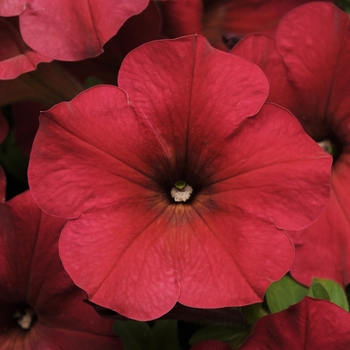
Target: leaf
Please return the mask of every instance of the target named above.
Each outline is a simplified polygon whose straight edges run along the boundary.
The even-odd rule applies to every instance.
[[[177,320],[159,320],[155,321],[152,328],[148,323],[130,320],[126,321],[121,321],[117,320],[114,324],[114,333],[119,336],[123,344],[125,350],[181,350],[178,342],[177,327]]]
[[[282,279],[276,282],[272,283],[266,292],[266,301],[272,314],[286,309],[290,306],[295,304],[299,302],[307,295],[308,289],[304,286],[295,281],[290,275],[285,275]]]
[[[258,320],[264,316],[268,315],[268,312],[263,308],[262,303],[255,303],[257,304],[246,305],[248,306],[243,306],[241,309],[243,314],[245,318],[249,324],[254,325]]]
[[[178,339],[177,328],[177,320],[159,320],[155,322],[155,323],[152,329],[153,333],[152,342],[152,350],[165,350],[163,349],[172,350],[180,350]]]
[[[314,278],[309,291],[308,296],[318,299],[324,299],[330,301],[339,306],[349,312],[349,305],[344,288],[336,282],[332,280],[326,279],[322,279]]]
[[[15,139],[13,129],[8,134],[6,138],[0,147],[0,162],[3,166],[5,170],[23,184],[27,184],[27,175],[28,161],[27,157],[23,154],[17,145]]]
[[[124,350],[142,350],[151,349],[151,343],[152,331],[150,327],[147,323],[143,322],[133,321],[121,321],[117,320],[114,324],[113,329],[115,334],[120,337],[124,347]]]
[[[211,325],[203,328],[197,332],[190,338],[189,343],[193,345],[198,342],[205,340],[219,340],[225,342],[229,342],[230,346],[238,347],[245,339],[249,334],[252,328],[242,326],[234,327],[236,326],[218,325]]]
[[[318,299],[324,299],[330,301],[330,296],[325,288],[325,287],[321,286],[323,285],[319,283],[313,283],[310,288],[309,293],[308,291],[308,296]]]

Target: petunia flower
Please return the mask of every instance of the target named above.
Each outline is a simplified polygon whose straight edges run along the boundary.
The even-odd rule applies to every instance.
[[[338,306],[328,301],[306,297],[301,302],[290,307],[286,310],[266,316],[260,319],[254,327],[249,339],[238,349],[243,350],[280,350],[301,349],[310,350],[347,349],[350,342],[350,314],[346,311]]]
[[[60,218],[54,218],[42,212],[34,202],[29,191],[23,193],[6,203],[0,203],[0,302],[0,349],[35,349],[42,350],[50,349],[54,350],[65,349],[121,349],[122,345],[117,337],[112,332],[113,321],[102,318],[88,305],[82,301],[87,297],[85,293],[75,285],[64,270],[58,254],[58,237],[67,220]]]
[[[262,32],[270,34],[274,34],[279,22],[284,15],[294,8],[303,4],[310,2],[310,0],[168,0],[160,3],[164,18],[164,33],[171,37],[188,34],[196,33],[200,33],[207,37],[209,41],[213,46],[222,50],[227,50],[226,46],[232,46],[243,36],[253,32]]]
[[[318,220],[308,228],[297,232],[289,232],[296,249],[296,255],[291,272],[294,278],[309,286],[313,277],[332,279],[346,286],[350,281],[350,166],[350,135],[349,131],[350,119],[350,72],[348,68],[350,60],[350,23],[348,15],[333,5],[321,2],[315,2],[296,9],[285,17],[278,28],[275,39],[264,35],[255,35],[248,37],[236,46],[232,52],[245,57],[258,64],[265,71],[270,83],[270,94],[268,100],[278,103],[292,111],[302,124],[304,128],[316,141],[329,148],[334,157],[331,178],[331,194],[329,204]]]
[[[270,283],[282,277],[290,268],[294,253],[290,240],[284,231],[305,228],[316,219],[328,199],[331,158],[307,135],[294,117],[286,110],[273,104],[264,104],[268,93],[267,80],[258,67],[241,58],[216,50],[202,36],[189,36],[173,40],[154,41],[139,47],[126,57],[119,72],[118,87],[102,85],[87,90],[68,103],[62,103],[41,114],[39,129],[33,144],[29,169],[29,183],[36,201],[44,211],[69,220],[60,237],[60,255],[66,270],[78,286],[87,291],[90,301],[134,319],[149,320],[165,314],[178,302],[189,307],[210,308],[244,305],[260,301]]]
[[[49,7],[46,0],[3,0],[0,4],[0,17],[19,16],[20,32],[25,43],[35,52],[53,59],[67,61],[74,61],[97,56],[103,52],[102,47],[109,39],[115,35],[127,19],[145,9],[150,0],[136,0],[132,1],[126,0],[93,0],[87,1],[83,0],[73,1],[52,0]]]

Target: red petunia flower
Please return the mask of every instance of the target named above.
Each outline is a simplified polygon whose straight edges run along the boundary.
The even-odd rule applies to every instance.
[[[64,270],[58,254],[58,237],[67,220],[49,216],[41,211],[32,199],[31,194],[27,191],[8,202],[0,204],[0,310],[0,349],[7,349],[92,349],[115,349],[122,348],[120,341],[112,332],[113,321],[102,318],[89,306],[82,301],[87,297],[85,293],[75,285]]]
[[[190,36],[172,40],[156,41],[144,45],[131,52],[122,64],[117,87],[104,85],[83,92],[70,102],[57,105],[41,115],[39,130],[34,141],[29,168],[29,183],[36,201],[48,213],[71,219],[63,231],[60,241],[60,255],[66,269],[76,284],[88,292],[91,301],[128,317],[143,320],[157,318],[171,309],[177,301],[186,306],[208,308],[243,305],[260,301],[267,287],[289,270],[294,255],[291,243],[283,229],[295,230],[307,227],[319,214],[328,198],[330,158],[302,129],[299,123],[288,111],[273,104],[264,104],[269,89],[266,79],[258,67],[241,58],[216,50],[201,36]]]
[[[300,349],[311,350],[348,349],[350,341],[350,314],[346,311],[338,306],[326,300],[319,300],[306,297],[301,302],[290,307],[286,310],[261,318],[254,327],[249,339],[238,349],[243,350],[281,350]]]
[[[331,194],[329,203],[326,209],[316,222],[306,229],[298,232],[289,232],[296,249],[296,254],[291,273],[301,283],[309,286],[313,277],[332,279],[346,286],[350,281],[350,157],[350,72],[349,68],[350,56],[350,23],[348,15],[330,4],[320,2],[305,5],[293,11],[283,19],[277,31],[276,39],[262,35],[252,35],[236,46],[232,52],[248,58],[259,65],[265,72],[270,82],[270,94],[268,100],[276,102],[286,107],[294,113],[310,135],[318,142],[326,142],[333,147],[334,159],[331,176]]]
[[[36,52],[53,59],[68,61],[74,61],[97,56],[103,52],[102,47],[110,38],[114,36],[127,19],[145,9],[148,4],[149,0],[138,0],[134,1],[124,0],[86,0],[73,1],[51,0],[49,6],[46,0],[25,0],[11,1],[5,0],[0,3],[0,15],[5,17],[12,16],[19,16],[20,32],[25,43]]]
[[[164,33],[171,37],[188,34],[196,33],[200,33],[206,36],[211,44],[215,47],[226,51],[226,46],[224,40],[228,46],[232,45],[245,35],[254,32],[262,32],[270,34],[274,34],[280,20],[287,12],[300,5],[310,2],[310,0],[168,0],[160,3],[164,18]]]

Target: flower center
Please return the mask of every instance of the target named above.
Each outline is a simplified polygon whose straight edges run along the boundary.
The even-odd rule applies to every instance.
[[[26,330],[30,329],[33,324],[35,323],[36,319],[36,315],[34,311],[31,307],[27,305],[23,308],[18,308],[13,316],[13,318],[17,320],[17,324],[23,329]]]
[[[175,202],[185,202],[190,198],[193,191],[193,188],[184,181],[180,180],[175,182],[175,187],[172,187],[171,191],[171,195]]]
[[[327,139],[324,140],[318,143],[318,145],[326,152],[333,156],[334,162],[338,159],[340,155],[342,150],[342,146],[340,142],[335,142],[331,140]]]
[[[332,155],[334,155],[334,154],[335,151],[334,146],[331,141],[327,139],[328,140],[326,140],[319,142],[318,143],[321,148],[326,152]]]

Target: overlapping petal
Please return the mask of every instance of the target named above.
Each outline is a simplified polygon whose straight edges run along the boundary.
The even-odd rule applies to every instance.
[[[230,41],[236,42],[245,35],[255,32],[261,32],[269,34],[274,34],[279,22],[285,14],[294,8],[303,4],[310,2],[310,0],[226,0],[168,0],[161,3],[161,8],[164,19],[164,34],[173,37],[195,33],[200,33],[207,37],[210,43],[215,47],[226,51],[225,39],[231,46]]]
[[[27,0],[1,0],[0,3],[0,16],[8,17],[12,16],[16,16],[23,12],[25,10],[26,6]]]
[[[294,8],[310,1],[310,0],[255,0],[213,0],[208,2],[203,18],[203,33],[216,48],[225,49],[222,38],[224,34],[229,38],[234,35],[239,38],[250,33],[257,32],[262,32],[270,34],[274,34],[278,24],[284,15]]]
[[[135,1],[123,0],[93,0],[65,1],[57,0],[51,1],[49,7],[46,1],[40,0],[26,0],[24,10],[19,14],[20,22],[20,28],[22,36],[27,45],[37,52],[48,57],[59,60],[74,61],[96,56],[102,53],[102,47],[108,40],[116,34],[119,29],[127,19],[145,9],[148,4],[149,0],[139,0]]]
[[[116,85],[116,78],[123,59],[131,50],[149,41],[159,39],[162,23],[162,21],[159,9],[155,2],[152,0],[145,9],[140,14],[133,16],[126,21],[115,36],[106,43],[103,48],[104,52],[97,57],[76,62],[65,62],[64,65],[74,76],[79,78],[79,80],[84,82],[89,76],[95,76],[105,83]]]
[[[249,339],[239,348],[243,350],[278,350],[301,349],[310,350],[317,349],[321,350],[336,349],[346,349],[350,341],[350,314],[336,305],[324,300],[318,300],[307,297],[299,303],[288,308],[287,310],[261,318],[254,327]]]
[[[24,73],[35,70],[38,64],[42,62],[51,62],[52,59],[36,52],[31,49],[24,43],[20,33],[14,24],[14,22],[4,18],[0,18],[0,39],[1,43],[0,52],[0,79],[3,80],[13,79]]]
[[[5,203],[0,203],[1,228],[0,235],[0,304],[1,308],[0,323],[1,330],[0,343],[2,349],[12,349],[16,347],[23,349],[52,349],[75,348],[94,349],[98,348],[111,349],[121,348],[119,341],[112,333],[112,321],[99,317],[93,309],[82,301],[87,297],[85,293],[75,286],[63,268],[58,255],[58,237],[67,220],[49,216],[41,211],[34,202],[28,191]],[[35,312],[28,329],[22,329],[13,317],[24,305]]]
[[[81,94],[71,102],[59,104],[41,115],[39,131],[34,142],[29,170],[30,187],[38,204],[49,213],[71,219],[63,231],[60,241],[60,254],[66,269],[77,285],[87,291],[91,301],[135,319],[146,320],[161,316],[172,308],[177,301],[187,306],[209,308],[247,304],[260,301],[268,285],[289,270],[293,256],[293,247],[283,229],[304,228],[318,216],[329,196],[329,171],[331,160],[311,138],[306,135],[297,121],[289,112],[273,104],[263,105],[269,88],[259,68],[245,60],[213,49],[202,36],[191,36],[146,44],[129,54],[120,69],[118,88],[106,85],[93,88]],[[194,188],[194,194],[189,203],[174,203],[169,192],[177,180],[184,180]],[[298,192],[304,193],[299,201],[294,198]]]
[[[164,35],[170,38],[191,34],[200,33],[202,30],[202,19],[204,8],[202,0],[168,0],[160,2],[160,7],[163,17],[163,27],[162,31]]]
[[[262,35],[254,35],[247,38],[235,47],[232,52],[247,58],[259,65],[267,75],[271,86],[269,100],[276,102],[290,109],[297,117],[307,132],[317,141],[330,140],[337,149],[331,180],[332,193],[329,204],[319,220],[302,232],[290,232],[291,237],[296,246],[296,256],[292,271],[293,276],[299,281],[308,285],[313,277],[328,278],[333,279],[344,285],[350,282],[349,270],[350,228],[349,222],[350,212],[349,181],[350,171],[349,167],[350,77],[348,66],[350,59],[350,23],[348,15],[331,4],[316,2],[296,9],[286,16],[277,30],[276,39]]]

